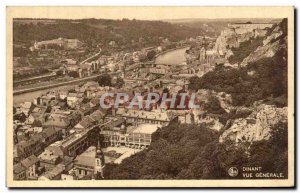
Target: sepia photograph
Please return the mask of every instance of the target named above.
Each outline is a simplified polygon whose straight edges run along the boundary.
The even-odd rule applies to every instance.
[[[6,8],[7,24],[7,148],[6,175],[8,187],[294,187],[294,7],[16,7],[10,6]]]

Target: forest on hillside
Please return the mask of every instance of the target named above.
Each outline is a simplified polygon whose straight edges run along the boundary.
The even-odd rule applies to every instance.
[[[232,106],[251,106],[256,100],[264,100],[265,103],[275,105],[279,107],[287,106],[287,71],[288,67],[287,62],[287,50],[284,44],[286,44],[287,30],[287,20],[283,19],[279,24],[274,24],[272,28],[268,30],[267,35],[271,35],[276,28],[281,31],[281,35],[271,40],[271,43],[276,42],[280,45],[284,45],[274,49],[274,54],[272,57],[266,56],[254,61],[243,67],[235,68],[229,68],[222,65],[217,66],[215,70],[207,73],[201,77],[191,77],[189,88],[196,90],[201,89],[209,89],[218,92],[224,92],[232,95],[233,102]],[[242,62],[245,57],[254,52],[259,45],[262,45],[263,38],[257,38],[241,43],[240,47],[232,49],[234,55],[229,58],[233,63],[238,62],[238,63]]]
[[[251,38],[247,41],[243,42],[238,46],[240,47],[234,48],[236,47],[231,48],[233,55],[228,58],[228,60],[231,64],[240,63],[252,52],[256,50],[257,48],[263,44],[263,37],[258,37],[256,38]]]
[[[271,139],[254,142],[250,145],[249,143],[243,143],[238,146],[229,141],[222,143],[218,143],[219,132],[209,129],[207,125],[184,125],[172,124],[166,127],[160,129],[153,135],[153,141],[148,149],[138,153],[124,160],[120,165],[106,164],[104,171],[105,179],[198,179],[220,179],[233,178],[228,175],[228,169],[233,166],[240,169],[244,166],[259,166],[263,167],[264,172],[282,172],[287,179],[287,146],[288,140],[286,131],[287,127],[287,123],[278,123],[272,130],[272,135]],[[241,173],[234,178],[242,178]]]
[[[270,58],[265,58],[249,64],[245,67],[228,69],[223,66],[219,66],[213,71],[209,72],[200,78],[196,77],[191,78],[189,88],[194,90],[203,89],[210,89],[219,92],[225,92],[232,95],[234,106],[248,106],[252,105],[254,101],[267,99],[271,97],[273,100],[269,102],[280,107],[287,105],[287,63],[285,59],[287,55],[286,50],[282,49],[277,54]],[[254,71],[255,75],[248,74],[249,71]]]
[[[194,37],[203,34],[203,30],[196,29],[190,27],[173,24],[166,22],[158,21],[128,20],[130,19],[116,20],[94,19],[84,19],[82,20],[54,20],[57,22],[47,23],[42,21],[33,23],[18,22],[14,22],[13,27],[13,33],[14,41],[28,42],[52,39],[60,37],[69,38],[76,38],[90,45],[94,46],[100,43],[107,44],[111,41],[115,41],[119,45],[125,45],[134,42],[142,42],[146,45],[156,44],[160,42],[162,38],[167,38],[171,41],[176,41],[183,40],[190,37]]]

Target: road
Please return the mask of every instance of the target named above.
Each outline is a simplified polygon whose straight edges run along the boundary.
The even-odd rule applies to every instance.
[[[99,74],[87,77],[82,78],[78,78],[74,80],[72,80],[65,82],[58,83],[49,85],[39,86],[37,87],[24,89],[16,90],[13,91],[13,95],[16,95],[31,92],[35,91],[40,90],[51,88],[62,86],[70,84],[77,83],[90,80],[95,79],[100,76],[106,73],[102,73],[100,74]],[[109,73],[106,74],[112,75],[117,74],[117,72],[111,72]]]
[[[99,74],[97,75],[91,76],[83,78],[73,80],[65,82],[53,84],[52,85],[36,86],[38,87],[24,89],[16,90],[13,91],[13,95],[15,95],[29,92],[46,89],[48,88],[52,88],[56,87],[70,84],[94,79],[98,77],[103,74]],[[91,59],[100,55],[102,50],[100,48],[100,51],[92,56],[86,59],[79,63],[82,64],[86,62]],[[46,76],[50,76],[48,75],[44,76],[36,77],[34,77],[28,80],[33,80],[46,77]],[[110,74],[109,72],[108,74]],[[27,79],[26,81],[28,81]],[[22,80],[21,82],[23,82]]]
[[[100,51],[94,55],[86,59],[79,63],[82,64],[86,62],[94,57],[96,57],[100,55],[102,51],[100,48]]]

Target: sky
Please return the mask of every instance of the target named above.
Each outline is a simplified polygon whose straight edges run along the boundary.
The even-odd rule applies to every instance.
[[[57,7],[53,6],[51,7],[8,7],[7,12],[20,18],[50,18],[57,19],[55,18],[68,19],[98,18],[107,19],[124,19],[122,18],[145,20],[164,20],[175,19],[198,18],[209,18],[213,19],[220,18],[244,18],[242,17],[251,18],[263,17],[274,18],[280,18],[279,9],[281,7],[273,7],[273,10],[269,9],[266,13],[266,7],[193,7],[145,7],[131,7],[127,6],[119,7],[75,7],[77,6],[69,7]]]

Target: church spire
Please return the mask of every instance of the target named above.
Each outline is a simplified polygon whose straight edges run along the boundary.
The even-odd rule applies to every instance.
[[[101,179],[105,178],[103,176],[104,158],[104,157],[101,150],[100,141],[98,137],[98,143],[96,148],[95,163],[94,171],[93,176],[94,174],[94,179]]]
[[[96,150],[96,156],[101,156],[102,153],[101,148],[100,142],[99,138],[98,138]]]
[[[101,148],[100,144],[100,140],[98,139],[97,149],[100,149]]]

